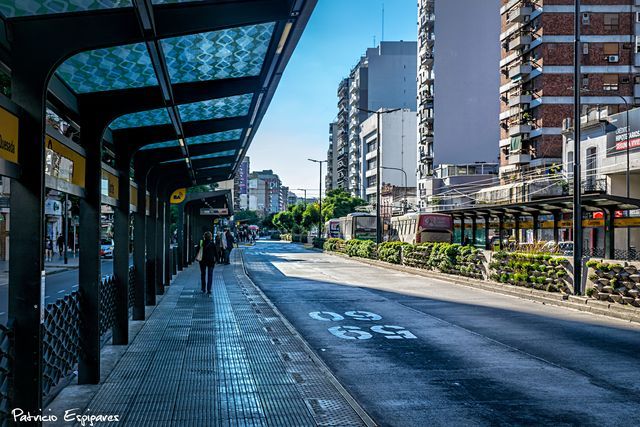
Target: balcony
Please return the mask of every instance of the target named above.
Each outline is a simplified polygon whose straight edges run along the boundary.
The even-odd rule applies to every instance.
[[[520,105],[526,104],[530,104],[532,99],[532,95],[516,95],[518,96],[514,96],[510,97],[508,102],[509,106],[510,107],[514,107]]]
[[[532,7],[528,6],[523,7],[515,8],[509,11],[507,21],[510,23],[519,23],[527,21],[530,16],[532,12]]]
[[[531,159],[531,155],[529,154],[510,154],[508,159],[510,165],[520,165],[530,163]]]
[[[516,37],[509,42],[509,50],[514,50],[519,49],[527,45],[531,44],[532,40],[532,36],[530,35],[521,35]]]
[[[529,75],[532,71],[532,67],[530,63],[523,63],[525,64],[520,64],[514,67],[509,70],[509,78],[513,80],[517,79],[521,79]]]
[[[509,129],[509,136],[513,137],[514,136],[522,135],[527,134],[531,132],[531,125],[523,124],[519,124],[517,125],[511,126]]]

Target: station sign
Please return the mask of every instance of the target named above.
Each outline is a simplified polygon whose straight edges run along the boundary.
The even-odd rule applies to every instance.
[[[200,211],[200,215],[205,216],[219,216],[228,215],[229,213],[228,208],[201,208]]]
[[[46,149],[45,156],[45,172],[46,174],[84,188],[85,184],[85,158],[81,155],[52,137],[47,135],[45,138],[45,145]]]
[[[5,159],[14,163],[18,163],[18,128],[19,122],[16,116],[1,108],[0,109],[0,157]]]
[[[102,172],[102,195],[107,196],[111,198],[118,198],[118,177],[110,172],[103,169]]]
[[[170,203],[173,204],[179,204],[183,202],[185,200],[186,196],[186,188],[179,188],[173,192],[170,198]]]

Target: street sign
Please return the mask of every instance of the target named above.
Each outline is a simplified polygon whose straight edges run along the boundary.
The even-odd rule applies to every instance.
[[[185,200],[186,196],[186,188],[182,188],[175,190],[172,194],[170,200],[172,205],[173,204],[179,204],[183,202]]]
[[[201,208],[200,211],[200,215],[207,216],[217,216],[228,215],[228,208]]]

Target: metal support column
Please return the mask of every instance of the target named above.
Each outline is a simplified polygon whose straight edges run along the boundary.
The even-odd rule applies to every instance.
[[[604,209],[605,227],[605,257],[611,260],[615,259],[615,210]]]
[[[149,216],[146,222],[146,255],[146,269],[147,275],[145,285],[145,305],[152,306],[156,304],[156,254],[157,250],[156,243],[156,232],[157,214],[158,208],[154,190],[150,189],[151,194],[150,201]]]
[[[156,190],[157,204],[157,219],[155,225],[155,243],[156,247],[155,260],[155,280],[156,294],[160,295],[164,295],[164,228],[165,202],[160,197],[160,192]]]
[[[13,408],[20,408],[25,412],[38,413],[42,407],[42,377],[41,318],[44,308],[44,279],[43,243],[44,233],[44,112],[44,90],[45,86],[43,82],[22,80],[28,75],[14,69],[12,75],[12,86],[13,100],[23,107],[24,111],[19,120],[19,160],[22,170],[22,179],[11,181],[10,214],[10,225],[17,238],[11,238],[9,264],[8,317],[14,321],[14,346],[13,377],[20,380],[14,381],[13,400]]]
[[[171,220],[171,211],[170,198],[166,197],[164,205],[165,209],[164,222],[164,267],[164,282],[165,286],[169,286],[171,282],[172,276],[172,265],[171,242],[171,234],[170,230]]]
[[[146,187],[143,179],[137,179],[137,197],[136,204],[137,208],[134,217],[134,246],[133,255],[135,279],[135,300],[133,310],[133,320],[145,320],[145,297],[146,269],[146,235],[147,231],[146,218]]]
[[[485,249],[488,250],[492,250],[490,239],[490,215],[486,215],[485,217],[484,215],[484,227],[485,245]]]
[[[184,264],[184,249],[185,251],[184,242],[184,202],[177,207],[178,210],[177,225],[176,229],[177,233],[177,254],[176,252],[177,260],[177,267],[178,271],[182,271]]]
[[[461,223],[460,230],[461,231],[460,236],[460,244],[464,244],[465,242],[465,217],[463,214],[460,218]]]
[[[516,214],[512,217],[514,217],[514,225],[515,231],[514,229],[515,235],[515,241],[516,245],[520,243],[520,215]]]
[[[112,331],[114,345],[128,345],[128,298],[129,276],[129,261],[130,223],[129,219],[130,211],[130,160],[126,153],[119,150],[116,154],[116,166],[118,173],[118,203],[114,210],[114,240],[113,269],[116,282],[115,319]]]
[[[85,177],[85,197],[80,200],[80,216],[79,220],[81,228],[79,239],[80,252],[79,275],[79,290],[82,296],[82,303],[80,307],[80,341],[83,347],[79,357],[78,372],[78,384],[98,384],[100,377],[100,330],[99,326],[101,270],[100,249],[100,225],[101,203],[102,173],[102,138],[104,129],[97,129],[91,119],[80,123],[86,154]]]
[[[539,215],[538,213],[534,213],[532,214],[533,226],[533,242],[536,243],[539,241]]]
[[[559,224],[561,213],[560,211],[555,211],[551,214],[553,214],[553,220],[554,224],[553,225],[553,238],[556,243],[559,242],[560,237],[559,234]]]
[[[500,251],[504,249],[503,239],[504,235],[504,215],[499,213],[498,217],[499,231],[498,237],[499,235],[499,245]]]
[[[473,216],[472,218],[471,216],[472,226],[472,236],[471,243],[474,247],[477,243],[477,220],[475,216]]]

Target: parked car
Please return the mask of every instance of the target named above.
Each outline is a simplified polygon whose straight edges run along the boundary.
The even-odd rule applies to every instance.
[[[574,251],[574,243],[571,241],[565,241],[563,242],[559,242],[558,245],[559,253],[565,256],[572,256]]]
[[[106,258],[112,258],[113,256],[114,243],[112,239],[101,239],[101,241],[100,256]]]

